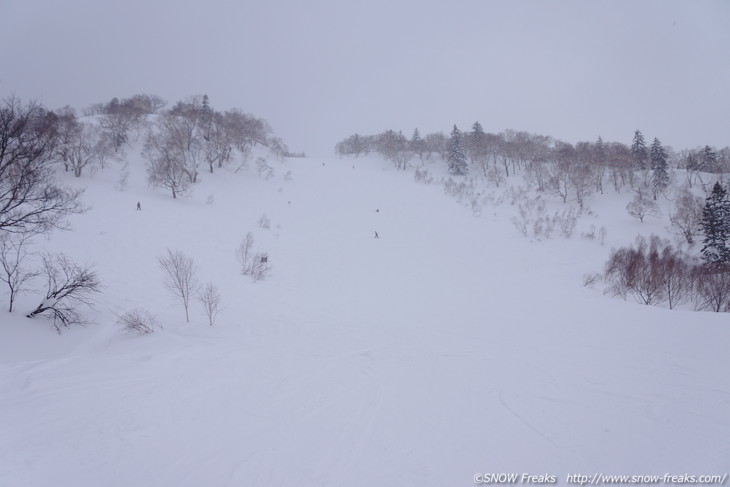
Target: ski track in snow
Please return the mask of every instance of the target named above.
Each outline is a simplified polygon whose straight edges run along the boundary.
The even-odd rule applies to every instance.
[[[194,197],[173,202],[167,195],[147,190],[138,174],[128,193],[110,192],[102,174],[86,192],[95,210],[73,221],[77,231],[53,235],[53,245],[95,262],[107,288],[95,326],[58,335],[20,317],[0,332],[7,335],[0,366],[0,486],[275,486],[472,485],[475,472],[523,472],[556,474],[561,482],[575,471],[626,474],[718,474],[730,468],[730,384],[726,343],[730,337],[726,316],[644,307],[608,298],[579,284],[582,274],[602,265],[609,248],[575,239],[532,242],[519,236],[509,221],[507,203],[477,218],[442,194],[440,186],[414,184],[411,173],[394,172],[375,160],[340,161],[291,160],[276,171],[292,170],[293,182],[257,180],[252,170],[243,175],[206,175]],[[211,328],[197,309],[190,325],[181,320],[181,306],[163,290],[154,258],[168,247],[177,247],[195,257],[202,280],[218,283],[226,308]],[[256,234],[256,249],[269,252],[273,274],[255,285],[239,274],[233,251],[248,230]],[[142,337],[121,335],[114,325],[115,314],[135,306],[148,307],[165,325],[164,331]],[[263,212],[273,221],[269,231],[255,226]],[[142,212],[129,211],[138,199],[144,201]],[[208,192],[216,193],[213,205],[204,204]]]

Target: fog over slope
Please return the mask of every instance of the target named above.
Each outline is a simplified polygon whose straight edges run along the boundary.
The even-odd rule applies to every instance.
[[[625,213],[630,192],[591,197],[572,238],[526,239],[513,224],[521,175],[502,187],[481,186],[479,211],[444,194],[445,164],[425,165],[435,182],[416,184],[413,170],[399,171],[378,157],[278,160],[261,151],[274,173],[260,178],[253,163],[236,173],[233,167],[202,175],[191,196],[173,200],[167,192],[147,188],[139,147],[129,151],[129,181],[124,191],[115,190],[121,166],[113,165],[80,178],[61,173],[67,183],[85,185],[89,213],[72,218],[73,229],[37,242],[37,250],[61,251],[96,268],[104,287],[90,326],[65,329],[60,337],[41,316],[29,321],[22,313],[36,304],[37,295],[21,295],[17,312],[0,317],[0,485],[122,486],[273,485],[473,485],[475,473],[524,472],[555,475],[562,485],[570,474],[723,474],[727,470],[730,384],[726,347],[730,334],[725,314],[644,306],[603,295],[601,286],[583,287],[583,274],[600,271],[612,247],[628,244],[638,232],[667,235],[665,220],[649,219],[643,224]],[[164,288],[157,257],[177,248],[195,260],[199,283],[214,282],[221,294],[223,309],[211,328],[198,302],[192,303],[190,324],[179,301]],[[235,250],[248,232],[255,234],[255,248],[268,254],[271,271],[258,283],[241,274]],[[139,306],[152,312],[164,329],[145,336],[123,334],[116,317]],[[604,241],[584,236],[592,227],[607,229]],[[564,205],[554,198],[547,203],[551,211]],[[265,214],[270,228],[259,223]]]

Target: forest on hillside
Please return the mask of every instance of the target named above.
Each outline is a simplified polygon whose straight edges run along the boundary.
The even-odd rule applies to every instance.
[[[667,305],[670,309],[689,302],[695,310],[730,311],[730,204],[729,189],[722,179],[730,170],[730,148],[703,147],[676,151],[655,137],[649,145],[640,129],[635,131],[631,143],[606,142],[599,136],[595,142],[579,142],[574,145],[548,136],[510,130],[498,133],[486,133],[478,121],[469,132],[462,132],[454,125],[448,137],[440,132],[422,136],[416,128],[410,139],[393,130],[366,136],[355,134],[337,143],[334,150],[341,157],[377,153],[401,170],[414,166],[416,181],[434,182],[427,168],[432,163],[443,164],[452,178],[441,181],[447,194],[469,201],[474,210],[480,208],[484,183],[498,188],[516,175],[528,184],[514,193],[512,199],[519,211],[512,221],[521,233],[537,238],[548,237],[555,232],[569,238],[574,231],[577,219],[586,209],[586,199],[609,192],[633,194],[626,207],[628,214],[642,222],[647,218],[661,216],[660,200],[673,203],[668,222],[678,244],[656,235],[638,236],[633,244],[613,250],[602,272],[586,275],[583,284],[592,285],[601,278],[607,285],[605,292],[646,305]],[[548,215],[542,196],[551,196],[567,205],[566,209]],[[603,241],[605,228],[589,233]]]
[[[58,229],[70,229],[66,218],[89,210],[82,198],[85,190],[65,183],[59,175],[67,172],[78,178],[92,170],[103,169],[113,160],[121,165],[116,188],[124,191],[129,179],[127,152],[141,145],[149,187],[166,189],[173,198],[188,193],[199,180],[201,171],[212,173],[230,165],[236,173],[252,159],[252,149],[259,145],[279,159],[289,155],[283,141],[274,135],[266,121],[235,108],[221,112],[213,109],[207,96],[192,96],[169,107],[160,96],[140,94],[124,99],[114,98],[107,103],[99,103],[86,108],[80,117],[72,107],[51,110],[36,102],[25,102],[13,96],[0,101],[0,279],[9,291],[9,312],[13,311],[16,297],[34,284],[34,291],[42,295],[38,305],[27,316],[45,315],[52,318],[56,329],[86,321],[79,308],[92,303],[103,287],[92,265],[80,265],[62,253],[47,253],[37,256],[30,249],[37,238]],[[170,250],[167,255],[159,258],[160,264],[170,276],[169,284],[174,293],[183,293],[186,306],[194,290],[187,288],[181,279],[193,266],[185,256]],[[267,270],[265,254],[252,252],[252,242],[248,242],[242,272],[260,279]],[[265,175],[272,171],[266,158],[259,157],[256,162],[258,172]],[[201,295],[210,306],[217,292],[210,284]],[[146,321],[143,315],[126,317],[138,324]]]

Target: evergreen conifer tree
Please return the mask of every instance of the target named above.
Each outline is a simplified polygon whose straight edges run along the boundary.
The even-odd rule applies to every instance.
[[[447,161],[450,173],[459,176],[467,174],[468,168],[465,151],[463,146],[462,135],[455,124],[448,141]]]
[[[471,133],[467,134],[465,148],[472,164],[477,163],[481,166],[484,166],[486,162],[486,135],[480,123],[477,121],[473,124]]]
[[[703,171],[712,172],[716,170],[717,156],[715,152],[708,146],[705,146],[702,152],[701,169]]]
[[[114,97],[107,106],[106,111],[107,114],[114,114],[118,113],[121,105],[119,99],[116,97]]]
[[[602,165],[606,163],[606,152],[605,145],[603,141],[601,136],[599,136],[597,141],[595,145],[596,162]]]
[[[200,121],[202,130],[203,138],[207,141],[211,140],[210,139],[211,126],[213,117],[213,110],[210,105],[208,95],[204,94],[202,98],[202,105],[200,111]]]
[[[631,152],[633,159],[635,168],[638,170],[646,170],[646,161],[648,156],[646,147],[642,133],[638,130],[636,130],[635,133],[631,148]]]
[[[667,157],[666,151],[661,144],[659,140],[655,138],[652,144],[650,153],[651,165],[653,170],[652,179],[653,198],[656,200],[658,194],[664,191],[669,184],[669,179]]]
[[[691,152],[687,155],[685,167],[687,171],[691,171],[696,170],[698,169],[698,165],[696,160],[693,154]]]
[[[473,125],[472,128],[473,134],[477,136],[481,136],[484,135],[483,127],[481,125],[477,120]]]
[[[425,147],[424,142],[420,135],[418,128],[415,128],[411,139],[409,145],[411,151],[417,154],[422,161],[423,155]]]
[[[703,245],[701,250],[702,258],[708,266],[719,268],[726,268],[730,263],[730,250],[728,246],[730,235],[730,203],[725,187],[716,181],[711,194],[707,198],[702,214],[701,225],[704,234]]]

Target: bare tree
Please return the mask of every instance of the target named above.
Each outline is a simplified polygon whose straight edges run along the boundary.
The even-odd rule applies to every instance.
[[[730,311],[730,270],[723,268],[711,268],[707,266],[698,266],[695,268],[696,276],[696,303],[695,305],[697,310],[708,310],[716,312],[726,312]]]
[[[128,110],[123,108],[118,109],[107,113],[99,118],[99,125],[111,135],[114,150],[119,151],[129,140],[129,132],[139,127],[142,116],[135,111]]]
[[[104,103],[95,103],[90,105],[82,110],[83,116],[94,116],[104,114]]]
[[[526,176],[528,180],[535,184],[537,191],[543,192],[546,191],[550,174],[548,170],[548,163],[541,160],[533,160],[528,163],[527,167]],[[496,170],[496,166],[491,169]]]
[[[626,208],[630,215],[640,219],[642,223],[646,216],[660,216],[660,210],[658,204],[649,196],[651,190],[643,186],[638,186],[635,190],[634,199],[628,203]]]
[[[63,187],[55,183],[53,163],[56,153],[57,134],[55,125],[56,115],[48,112],[38,105],[33,103],[24,105],[17,99],[11,97],[0,102],[0,230],[13,233],[35,233],[48,231],[54,228],[65,228],[64,219],[67,215],[84,212],[84,208],[80,201],[83,190]]]
[[[195,267],[193,259],[187,256],[178,250],[174,251],[168,248],[166,255],[158,257],[158,262],[164,274],[163,283],[171,292],[182,300],[184,306],[186,317],[186,322],[189,322],[189,305],[190,299],[196,290],[197,286],[195,275]]]
[[[198,295],[198,299],[203,305],[210,327],[214,324],[220,307],[221,297],[216,286],[211,283],[207,283],[200,293]]]
[[[487,180],[492,183],[497,187],[499,187],[501,183],[505,181],[506,177],[500,169],[495,166],[491,166],[488,170],[486,174]]]
[[[30,239],[30,234],[20,234],[0,233],[0,265],[2,272],[0,275],[0,280],[6,283],[9,289],[9,307],[8,312],[12,312],[15,298],[23,289],[24,284],[29,280],[37,276],[38,272],[33,270],[29,270],[22,265],[28,255],[27,245]]]
[[[664,294],[668,303],[669,308],[672,309],[678,304],[685,302],[691,295],[694,284],[694,280],[692,274],[693,267],[697,265],[690,257],[675,250],[665,240],[661,252],[660,264],[661,280]]]
[[[576,189],[576,193],[581,199],[585,189],[588,185],[586,172],[579,170],[576,150],[571,144],[557,140],[556,146],[553,152],[555,162],[548,167],[548,187],[551,192],[561,197],[562,201],[566,203],[572,189]]]
[[[76,137],[80,124],[73,108],[67,106],[55,111],[56,118],[56,129],[58,137],[56,151],[63,163],[66,171],[70,171],[69,158],[69,152],[71,149],[72,142]]]
[[[624,298],[631,296],[640,303],[649,305],[667,301],[670,310],[694,296],[698,309],[707,306],[709,302],[714,307],[717,300],[713,300],[713,292],[720,288],[720,294],[726,293],[722,299],[730,298],[730,277],[719,280],[720,286],[715,287],[702,281],[708,273],[698,264],[698,259],[676,249],[668,241],[652,234],[648,241],[642,236],[637,237],[635,245],[612,251],[611,255],[606,265],[604,276],[611,285],[606,291]],[[707,296],[697,300],[700,295]]]
[[[690,246],[700,231],[700,225],[704,203],[700,197],[694,195],[688,188],[684,188],[677,196],[675,203],[675,210],[669,214],[670,221],[676,233],[682,236]]]
[[[124,160],[124,151],[114,151],[113,142],[109,133],[102,131],[101,130],[99,136],[96,142],[95,151],[95,159],[102,171],[106,168],[107,162],[114,159],[120,160]]]
[[[621,188],[627,184],[632,184],[633,178],[633,163],[630,150],[626,145],[619,143],[610,143],[604,145],[605,154],[609,171],[609,178],[616,192],[620,192]]]
[[[556,161],[548,166],[548,183],[547,187],[550,192],[560,197],[565,204],[570,195],[571,181],[572,162],[567,160],[563,160],[561,161]]]
[[[84,168],[89,165],[96,162],[102,165],[112,153],[113,149],[109,140],[102,131],[96,127],[86,123],[81,123],[69,142],[67,146],[67,155],[68,165],[73,169],[75,177],[80,177]]]
[[[271,129],[266,121],[245,113],[237,109],[233,109],[223,113],[224,123],[226,126],[226,130],[233,142],[235,147],[241,152],[246,153],[247,149],[258,144],[265,145],[271,133]]]
[[[248,232],[244,240],[241,242],[236,250],[236,257],[239,262],[241,271],[242,274],[247,275],[250,273],[250,267],[253,256],[254,236],[252,232]]]
[[[233,140],[226,126],[224,117],[219,113],[213,113],[207,129],[203,144],[204,148],[205,158],[209,168],[210,173],[213,173],[216,166],[220,168],[229,161],[232,151]]]
[[[423,138],[424,144],[424,151],[426,155],[426,159],[429,160],[435,152],[441,159],[446,160],[448,139],[442,132],[428,134]]]
[[[569,174],[569,180],[572,187],[575,199],[578,203],[581,210],[584,208],[584,201],[592,192],[594,188],[592,178],[592,171],[590,166],[585,163],[576,163]]]
[[[164,99],[157,95],[146,95],[149,96],[151,113],[156,113],[160,110],[165,107],[167,103]]]
[[[595,190],[601,194],[604,193],[603,183],[607,167],[607,151],[605,146],[600,135],[596,143],[585,146],[590,148],[587,154],[588,161],[590,161],[591,171],[591,178],[594,184]]]
[[[188,192],[191,184],[190,180],[183,166],[176,150],[157,134],[153,133],[149,135],[147,143],[145,147],[144,154],[148,161],[147,168],[148,182],[152,187],[169,189],[172,193],[173,198]]]
[[[662,243],[658,236],[652,235],[648,244],[643,236],[637,237],[635,247],[626,247],[612,251],[606,266],[604,274],[606,281],[612,283],[606,291],[614,295],[620,296],[624,299],[631,295],[639,303],[649,305],[665,300],[660,261],[660,247]]]
[[[409,148],[409,142],[402,133],[391,130],[387,130],[375,138],[376,150],[385,158],[393,163],[398,170],[403,169],[407,169],[408,163],[415,155]]]
[[[367,147],[365,142],[366,138],[356,133],[337,143],[335,147],[335,152],[341,157],[348,155],[354,155],[358,158],[360,154],[369,152],[369,148]]]
[[[192,184],[197,182],[201,160],[204,158],[202,115],[202,110],[194,104],[190,108],[182,111],[170,111],[159,116],[156,125],[163,143],[168,151],[173,154],[177,162]]]
[[[40,274],[46,278],[46,291],[44,300],[26,317],[31,318],[46,312],[52,314],[55,327],[60,334],[61,326],[67,327],[73,324],[85,324],[86,320],[80,315],[77,309],[80,305],[93,306],[93,294],[100,292],[101,284],[95,272],[89,266],[81,267],[62,254],[50,255],[45,253],[42,257],[42,268]]]

